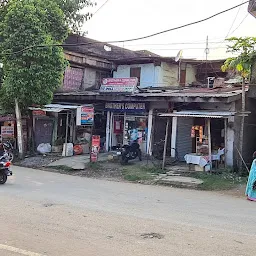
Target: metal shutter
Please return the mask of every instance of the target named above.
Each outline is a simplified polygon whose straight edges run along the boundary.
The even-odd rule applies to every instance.
[[[193,125],[193,118],[188,117],[186,118],[178,117],[177,132],[177,138],[176,147],[179,159],[179,161],[185,161],[184,158],[185,155],[192,152],[192,145],[191,132],[191,128]]]

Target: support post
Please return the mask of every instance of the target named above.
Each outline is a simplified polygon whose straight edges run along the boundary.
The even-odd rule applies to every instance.
[[[208,135],[208,139],[209,153],[210,170],[212,170],[212,150],[211,146],[212,148],[211,141],[211,120],[209,117],[207,120]]]
[[[172,127],[171,142],[171,157],[174,158],[176,157],[176,149],[175,151],[176,147],[177,133],[177,123],[178,119],[177,117],[173,117],[172,120]]]
[[[22,125],[22,121],[21,112],[19,106],[19,104],[17,98],[15,98],[15,108],[17,124],[17,138],[19,154],[19,158],[22,159],[23,159],[24,155],[23,138]]]
[[[153,109],[151,109],[149,110],[148,119],[148,127],[147,142],[147,155],[152,155],[152,142],[151,144],[152,139],[152,135],[153,119]]]
[[[166,159],[166,155],[168,140],[168,134],[169,130],[170,118],[167,119],[166,128],[165,139],[164,148],[163,157],[162,168],[164,171]]]
[[[112,139],[113,135],[113,112],[111,112],[110,117],[110,130],[109,145],[110,150],[111,149],[113,144],[113,137]]]
[[[110,121],[111,123],[110,118],[111,120],[110,115],[110,111],[108,111],[107,113],[107,117],[106,132],[106,151],[109,152],[109,147],[110,143],[109,139],[110,141]]]
[[[67,112],[66,123],[66,127],[65,142],[65,158],[67,155],[67,148],[68,134],[68,128],[69,124],[68,126],[69,122],[69,112]]]
[[[224,145],[225,149],[224,147],[224,158],[225,162],[224,165],[225,163],[225,168],[227,168],[227,152],[228,138],[227,134],[228,124],[228,120],[226,117],[224,120],[224,127],[225,125],[224,132],[224,141],[225,139]]]

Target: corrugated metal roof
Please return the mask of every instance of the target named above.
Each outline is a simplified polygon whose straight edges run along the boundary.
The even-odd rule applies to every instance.
[[[189,117],[206,118],[227,118],[236,114],[236,112],[222,111],[216,111],[198,110],[194,110],[190,111],[182,111],[170,113],[160,113],[159,116],[162,117]]]

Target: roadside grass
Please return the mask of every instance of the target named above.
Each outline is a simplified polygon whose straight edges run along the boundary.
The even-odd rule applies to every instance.
[[[150,167],[134,165],[129,165],[131,166],[127,166],[123,167],[121,171],[122,171],[123,178],[128,181],[134,182],[139,181],[149,181],[154,179],[158,174],[163,173],[163,171],[159,168]]]
[[[231,171],[233,170],[225,169],[227,170],[222,170],[221,173],[211,173],[199,172],[190,174],[189,176],[195,178],[200,179],[204,182],[202,184],[198,186],[198,189],[203,190],[213,191],[222,190],[230,190],[240,185],[246,184],[247,180],[247,177],[242,177],[237,174],[238,173]]]
[[[55,170],[67,172],[71,172],[74,171],[72,168],[65,165],[60,165],[58,166],[48,166],[47,168]]]
[[[104,168],[101,163],[102,162],[91,162],[87,164],[87,168],[89,168],[95,170],[99,170],[103,168]]]

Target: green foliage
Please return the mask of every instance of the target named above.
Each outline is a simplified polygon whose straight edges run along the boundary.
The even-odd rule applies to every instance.
[[[92,14],[88,12],[85,12],[86,7],[94,6],[97,4],[93,1],[89,0],[53,0],[50,2],[54,3],[58,4],[58,5],[63,12],[65,17],[65,21],[66,23],[73,32],[78,32],[80,27],[82,26],[85,21],[89,20],[92,16]],[[5,15],[7,11],[7,8],[9,5],[13,0],[0,0],[0,15],[1,21]],[[23,0],[19,2],[23,2],[25,0]]]
[[[68,29],[65,23],[63,12],[55,2],[50,0],[10,0],[7,6],[5,17],[0,23],[0,39],[1,37],[0,48],[1,52],[6,53],[2,58],[4,66],[4,74],[3,83],[0,94],[4,108],[12,107],[14,103],[14,98],[17,98],[21,108],[23,109],[34,104],[41,105],[50,103],[53,97],[53,93],[62,83],[64,71],[66,66],[66,61],[64,57],[63,49],[59,47],[49,47],[33,48],[18,54],[11,54],[32,45],[41,45],[62,44],[67,36]]]
[[[250,74],[251,67],[254,62],[256,58],[255,46],[256,44],[256,37],[252,37],[240,38],[233,37],[228,39],[227,40],[229,44],[227,49],[227,53],[228,52],[238,55],[237,57],[228,58],[225,62],[221,69],[224,71],[234,71],[241,75],[244,78],[248,78]]]

